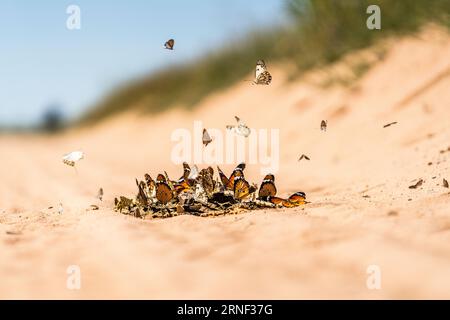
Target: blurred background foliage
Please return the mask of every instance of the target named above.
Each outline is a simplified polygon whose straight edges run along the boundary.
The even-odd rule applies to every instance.
[[[181,106],[190,108],[208,94],[228,87],[253,72],[256,60],[264,58],[269,67],[277,63],[288,62],[296,67],[290,70],[293,79],[306,70],[334,62],[351,51],[368,47],[379,39],[398,34],[415,33],[423,24],[432,22],[450,27],[450,0],[285,0],[290,20],[286,25],[252,32],[239,39],[203,56],[195,61],[185,65],[178,65],[155,73],[127,84],[119,88],[78,120],[78,124],[92,123],[122,111],[138,108],[144,112],[160,112],[172,106]],[[366,11],[369,5],[378,5],[381,9],[382,30],[367,30],[366,21],[369,15]]]

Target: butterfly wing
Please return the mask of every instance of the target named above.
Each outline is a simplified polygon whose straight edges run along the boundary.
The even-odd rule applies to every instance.
[[[173,50],[174,44],[175,40],[174,42],[174,39],[169,39],[164,45],[166,49]]]
[[[282,205],[283,207],[287,208],[291,208],[296,206],[295,204],[290,202],[291,201],[286,200],[283,200]]]
[[[203,143],[206,147],[210,142],[211,144],[212,140],[209,134],[205,128],[203,130],[203,134],[202,141],[203,139]]]
[[[76,151],[69,153],[63,156],[64,161],[65,160],[72,161],[78,161],[84,158],[84,153],[81,151]]]
[[[235,198],[240,200],[246,198],[250,193],[250,187],[249,183],[245,180],[243,176],[237,176],[235,180],[233,187],[234,195]]]
[[[200,183],[203,189],[206,193],[209,198],[212,194],[213,194],[215,185],[214,186],[213,171],[211,167],[210,167],[206,169],[202,169],[199,174],[199,177]]]
[[[75,162],[76,162],[84,158],[84,153],[81,151],[75,151],[64,155],[63,158],[63,163],[70,166],[75,166]]]
[[[264,60],[258,60],[256,64],[255,75],[255,79],[256,79],[260,76],[262,72],[266,71],[266,66]]]
[[[73,161],[68,160],[64,159],[63,158],[63,163],[70,166],[74,167],[75,166],[75,162]]]
[[[189,184],[187,180],[186,180],[181,181],[181,182],[174,185],[174,190],[175,190],[177,194],[179,194],[184,191],[190,190],[191,189],[191,185]]]
[[[273,175],[269,174],[264,179],[260,187],[259,192],[259,198],[265,200],[270,196],[272,197],[276,195],[277,191],[274,181],[274,179],[275,179]]]
[[[228,180],[228,184],[226,186],[227,189],[230,190],[234,190],[234,180],[238,177],[244,176],[243,171],[244,170],[246,166],[245,163],[240,163],[233,171],[233,172]]]
[[[188,180],[194,180],[198,177],[199,173],[198,167],[195,165],[194,165],[191,170],[189,175],[188,176]]]
[[[272,203],[278,206],[283,204],[282,203],[287,200],[285,200],[281,198],[273,196],[269,196],[267,200]]]
[[[224,187],[226,188],[229,183],[229,180],[225,175],[222,170],[218,167],[217,167],[220,179]]]
[[[145,182],[141,181],[139,183],[137,179],[136,178],[136,183],[138,187],[138,192],[137,199],[139,203],[145,206],[149,205],[148,204],[148,199],[145,193]]]
[[[163,204],[167,204],[169,202],[173,199],[173,194],[171,189],[167,183],[166,182],[158,181],[156,185],[156,197],[159,202]]]
[[[264,70],[256,77],[255,84],[260,85],[268,85],[271,83],[272,79],[272,77],[270,73],[266,70]]]
[[[302,205],[306,203],[306,196],[304,192],[296,192],[288,198],[288,201],[296,206]]]
[[[104,193],[103,190],[103,188],[100,188],[98,192],[97,198],[101,201],[102,201]]]
[[[183,181],[188,179],[189,173],[190,175],[191,169],[187,162],[183,162],[183,175],[177,180],[177,184],[178,183],[184,182]]]

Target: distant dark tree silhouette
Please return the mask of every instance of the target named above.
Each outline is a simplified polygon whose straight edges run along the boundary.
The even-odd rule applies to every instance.
[[[54,104],[52,105],[51,105],[44,111],[42,119],[42,129],[49,132],[55,132],[59,130],[63,127],[63,118],[64,120],[63,114],[59,105]]]

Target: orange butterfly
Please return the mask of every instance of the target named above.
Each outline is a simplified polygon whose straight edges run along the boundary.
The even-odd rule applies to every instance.
[[[227,178],[219,167],[217,167],[221,180],[226,190],[230,190],[233,191],[234,189],[234,181],[236,177],[240,176],[244,177],[243,171],[246,167],[245,163],[241,163],[234,169],[232,174],[231,174],[230,178]]]
[[[170,202],[173,198],[173,194],[171,189],[166,181],[166,179],[164,175],[160,174],[159,173],[157,177],[156,188],[156,197],[159,202],[163,204],[166,204]]]
[[[288,200],[273,196],[268,196],[267,199],[270,202],[278,206],[281,206],[289,208],[294,207],[295,205],[288,201]]]
[[[259,195],[258,195],[260,199],[265,200],[268,198],[266,197],[272,196],[272,197],[276,195],[277,191],[274,181],[275,179],[274,175],[270,174],[267,174],[262,182],[259,191]]]
[[[256,188],[252,186],[247,182],[243,176],[237,176],[234,180],[234,184],[233,188],[234,194],[235,199],[241,200],[247,197],[252,193],[256,191]]]
[[[288,201],[295,205],[296,206],[302,205],[307,203],[306,200],[306,196],[304,192],[296,192],[288,198]]]

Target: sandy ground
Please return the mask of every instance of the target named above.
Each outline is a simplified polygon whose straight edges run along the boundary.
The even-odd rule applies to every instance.
[[[121,115],[92,128],[68,132],[57,137],[0,135],[0,298],[55,298],[70,299],[89,298],[187,299],[244,298],[285,299],[322,298],[450,298],[450,190],[442,186],[442,178],[450,179],[450,83],[450,35],[431,28],[416,36],[391,41],[384,45],[388,49],[363,77],[347,86],[318,87],[317,80],[326,71],[316,71],[295,82],[284,81],[284,73],[273,69],[274,83],[270,87],[252,86],[245,82],[206,99],[191,113],[178,109],[157,116]],[[280,196],[284,196],[296,191],[305,191],[311,203],[304,208],[267,210],[217,218],[200,218],[186,215],[164,220],[145,221],[121,215],[112,210],[114,196],[134,195],[134,179],[148,172],[153,176],[164,169],[175,178],[181,174],[181,168],[171,161],[171,134],[177,127],[192,130],[194,120],[202,120],[206,127],[225,129],[225,125],[233,122],[233,115],[240,115],[253,129],[269,128],[280,129],[280,169],[276,176]],[[60,155],[80,148],[87,154],[75,170],[62,164]],[[72,265],[80,266],[81,290],[68,290],[66,269]],[[379,266],[381,273],[381,290],[369,290],[366,284],[369,265]],[[262,177],[258,164],[248,166],[246,178],[259,183]],[[95,198],[99,186],[105,189],[105,200],[101,202]],[[321,132],[319,128],[322,118],[328,121],[328,132]],[[418,189],[408,189],[420,178],[425,181]],[[309,155],[312,161],[296,161],[302,153]],[[99,205],[100,211],[86,211],[92,203]],[[63,204],[64,214],[57,214],[58,202]],[[387,129],[382,126],[393,121],[399,122]],[[233,166],[224,164],[222,168],[229,172]]]

